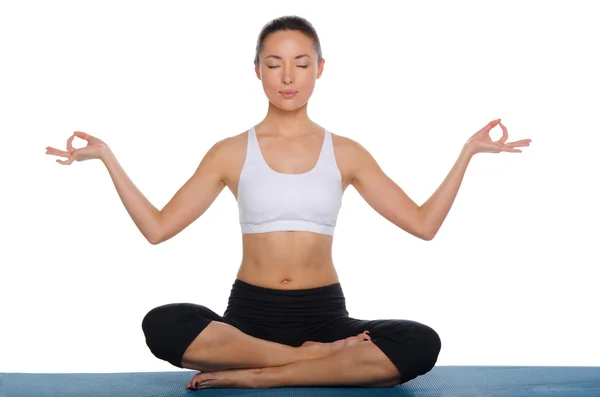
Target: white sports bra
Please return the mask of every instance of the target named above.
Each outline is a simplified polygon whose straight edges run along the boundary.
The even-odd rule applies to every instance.
[[[342,177],[335,160],[331,134],[325,129],[325,136],[317,164],[310,171],[300,174],[289,174],[276,172],[266,163],[260,149],[254,127],[248,131],[247,155],[239,179],[237,196],[240,222],[242,234],[264,233],[278,231],[306,231],[328,235],[333,235],[342,201]]]

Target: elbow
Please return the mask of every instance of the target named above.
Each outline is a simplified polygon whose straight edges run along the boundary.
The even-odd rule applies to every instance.
[[[436,235],[439,228],[435,228],[431,226],[427,219],[421,205],[419,208],[419,217],[417,224],[421,226],[418,228],[420,231],[418,237],[425,241],[431,241]]]
[[[150,235],[145,236],[148,242],[153,245],[157,245],[165,241],[165,238],[163,233],[161,233],[155,232],[157,233],[148,234]]]
[[[164,240],[161,238],[154,236],[149,236],[148,238],[147,236],[147,241],[152,245],[157,245],[163,242]]]
[[[423,228],[416,228],[412,231],[410,231],[411,234],[416,237],[420,239],[425,241],[429,241],[433,239],[434,238],[436,233],[434,233],[430,231]]]
[[[425,233],[421,235],[421,239],[425,241],[430,241],[435,237],[435,233]]]
[[[415,237],[422,240],[428,241],[432,240],[435,236],[437,232],[426,226],[425,222],[419,220],[414,222],[411,226],[401,227],[401,228]]]
[[[426,222],[422,222],[421,232],[419,236],[422,240],[429,241],[430,241],[434,238],[437,233],[437,230],[431,229],[433,228],[427,226]]]
[[[152,245],[157,245],[165,241],[165,237],[161,220],[162,216],[162,215],[159,211],[159,215],[153,231],[152,231],[145,235],[146,238],[148,242]]]

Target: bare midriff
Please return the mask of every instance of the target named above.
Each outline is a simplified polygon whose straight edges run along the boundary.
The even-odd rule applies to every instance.
[[[237,278],[247,283],[265,288],[295,290],[316,288],[338,283],[339,279],[332,260],[332,252],[333,236],[303,231],[275,231],[275,232],[251,234],[242,234],[243,255]],[[277,172],[302,173],[314,168],[323,142],[323,128],[315,125],[315,134],[310,145],[308,140],[301,142],[303,148],[312,145],[310,152],[298,154],[296,158],[288,154],[294,151],[293,144],[280,139],[274,147],[259,137],[262,154],[269,167]],[[237,201],[237,195],[239,179],[245,160],[248,142],[248,131],[231,139],[228,148],[227,158],[232,159],[228,164],[224,181]],[[336,135],[331,133],[335,150],[335,156],[342,178],[342,193],[351,181],[351,168],[354,164],[344,148],[348,145]],[[257,125],[257,131],[260,136],[260,130]]]
[[[243,235],[243,257],[237,278],[247,283],[265,288],[294,290],[315,288],[334,284],[339,282],[338,276],[332,261],[331,249],[332,245],[332,236],[302,231],[275,232]]]

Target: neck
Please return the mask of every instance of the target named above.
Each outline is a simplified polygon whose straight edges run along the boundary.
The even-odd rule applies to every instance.
[[[314,128],[314,124],[309,118],[307,114],[307,104],[295,110],[289,111],[274,107],[270,101],[266,117],[260,122],[258,126],[262,129],[268,130],[270,134],[277,135],[286,138],[293,138],[295,137],[309,134]]]

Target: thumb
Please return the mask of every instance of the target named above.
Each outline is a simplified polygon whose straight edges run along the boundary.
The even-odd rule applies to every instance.
[[[85,140],[89,142],[90,141],[93,139],[94,139],[94,137],[84,132],[80,131],[75,131],[74,134],[77,137]]]

